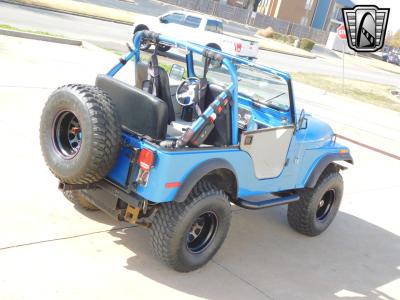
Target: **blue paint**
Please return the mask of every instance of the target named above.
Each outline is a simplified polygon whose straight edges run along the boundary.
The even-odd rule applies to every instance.
[[[342,6],[347,7],[352,7],[355,5],[352,1],[348,0],[318,0],[315,10],[314,16],[311,25],[314,28],[324,30],[324,25],[328,23],[332,12],[330,8],[334,6],[335,3],[341,4]]]
[[[180,187],[166,188],[166,183],[177,182],[183,183],[189,174],[206,161],[217,158],[225,161],[232,166],[237,176],[238,188],[238,196],[242,198],[304,187],[308,179],[318,162],[327,154],[338,153],[342,149],[348,149],[338,144],[333,141],[333,131],[329,125],[307,115],[308,123],[307,129],[295,130],[287,152],[287,162],[280,175],[274,178],[258,179],[255,174],[252,158],[246,151],[241,150],[239,146],[238,111],[239,106],[252,112],[252,117],[247,130],[255,128],[256,124],[261,124],[266,127],[280,127],[284,118],[289,125],[296,125],[300,113],[295,113],[294,98],[289,74],[217,51],[223,56],[222,62],[229,72],[231,80],[227,88],[232,96],[231,102],[232,112],[232,145],[224,148],[188,148],[168,150],[150,142],[125,132],[123,134],[124,145],[121,150],[117,161],[107,178],[126,189],[129,184],[128,180],[129,166],[133,154],[132,147],[139,150],[145,148],[154,151],[156,157],[154,165],[149,174],[149,179],[146,186],[138,185],[135,193],[148,200],[157,203],[172,201]],[[238,80],[235,66],[233,62],[252,66],[267,73],[274,74],[284,79],[288,84],[291,107],[289,111],[281,111],[268,107],[254,105],[250,99],[238,94]],[[180,41],[161,35],[159,40],[187,50],[187,72],[189,76],[194,76],[192,53],[202,53],[205,48],[188,42]],[[136,64],[140,59],[140,53],[139,49],[142,32],[135,36],[133,50],[125,56],[125,60],[135,57]],[[192,125],[192,130],[196,132],[203,124],[204,120],[209,118],[214,112],[210,105],[203,113],[204,118],[198,118]],[[223,91],[213,102],[217,106],[221,105],[220,101],[227,97],[227,92]],[[108,74],[113,77],[123,66],[120,62]],[[139,167],[135,165],[133,175],[134,182]]]

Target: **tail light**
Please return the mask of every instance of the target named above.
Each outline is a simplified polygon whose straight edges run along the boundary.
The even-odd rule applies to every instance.
[[[141,151],[138,158],[138,164],[140,168],[138,174],[137,178],[137,182],[142,185],[146,186],[148,181],[150,168],[151,169],[154,165],[155,156],[154,152],[148,149],[145,148],[141,150]]]
[[[145,148],[143,149],[142,149],[139,155],[138,162],[138,163],[140,167],[143,171],[148,171],[150,170],[154,163],[154,152]]]
[[[234,44],[235,48],[235,52],[239,52],[237,53],[241,52],[242,48],[242,44],[239,42],[235,42]]]

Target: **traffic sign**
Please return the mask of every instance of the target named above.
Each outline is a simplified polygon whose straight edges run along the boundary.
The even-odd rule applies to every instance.
[[[339,26],[337,30],[337,34],[340,39],[345,40],[346,38],[346,30],[344,25],[343,24]]]

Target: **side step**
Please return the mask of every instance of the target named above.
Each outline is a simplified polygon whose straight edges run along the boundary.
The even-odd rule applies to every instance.
[[[244,199],[238,198],[233,201],[232,202],[236,205],[243,208],[248,209],[262,209],[275,206],[287,204],[293,202],[300,200],[300,196],[296,194],[290,194],[292,195],[283,196],[261,201],[249,201]]]

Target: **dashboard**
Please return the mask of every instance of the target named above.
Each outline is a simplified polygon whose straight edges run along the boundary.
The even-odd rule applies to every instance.
[[[253,110],[243,106],[239,105],[238,110],[238,127],[243,131],[251,131],[270,127],[270,125],[265,122],[266,117],[263,113],[256,111],[258,110]]]

